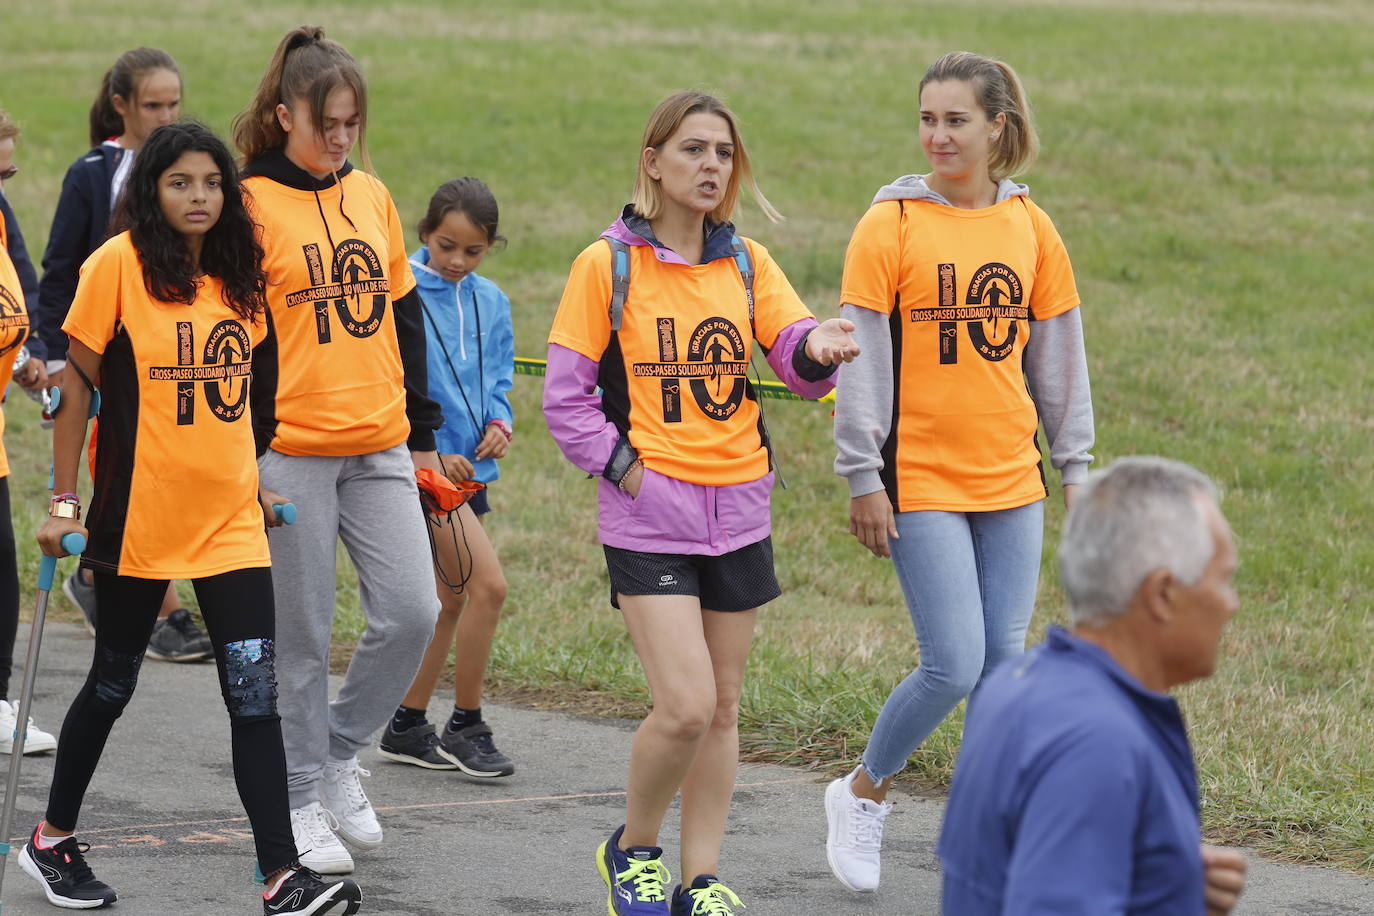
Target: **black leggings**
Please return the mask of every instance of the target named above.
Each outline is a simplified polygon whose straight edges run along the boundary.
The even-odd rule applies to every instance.
[[[19,587],[16,548],[11,517],[11,507],[8,477],[0,477],[0,699],[10,699],[9,684],[13,666],[13,653],[19,619]]]
[[[192,580],[214,649],[223,698],[230,714],[233,770],[239,794],[253,830],[259,863],[265,875],[298,863],[290,824],[285,762],[274,672],[275,615],[270,568],[251,568]],[[98,608],[94,658],[87,680],[71,706],[61,730],[46,818],[58,830],[74,830],[84,796],[112,729],[133,694],[146,647],[169,581],[134,578],[95,572],[94,581]]]

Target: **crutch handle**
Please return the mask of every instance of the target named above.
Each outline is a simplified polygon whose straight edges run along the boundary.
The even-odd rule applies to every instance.
[[[41,591],[50,591],[55,577],[57,558],[47,555],[43,555],[41,560],[38,587]],[[61,545],[69,554],[76,555],[82,552],[86,544],[85,536],[77,532],[70,532],[62,537]]]
[[[62,401],[61,388],[54,386],[49,389],[50,408],[49,415],[56,417]],[[99,413],[101,402],[101,396],[99,390],[94,390],[91,395],[91,400],[87,418],[93,418]]]
[[[291,502],[273,504],[272,508],[275,517],[286,525],[292,525],[296,521],[298,513],[295,505]]]

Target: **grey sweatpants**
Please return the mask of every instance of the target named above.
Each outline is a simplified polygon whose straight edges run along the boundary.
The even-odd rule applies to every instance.
[[[272,528],[269,534],[277,615],[277,679],[291,808],[303,807],[318,800],[319,782],[326,757],[345,760],[370,743],[375,732],[386,723],[409,688],[434,629],[439,607],[433,579],[431,553],[408,450],[404,445],[382,452],[350,457],[296,457],[269,450],[258,460],[262,485],[296,504],[299,515],[294,525]],[[358,573],[361,604],[367,621],[336,700],[329,701],[328,675],[332,626],[336,600],[336,538],[341,538]]]

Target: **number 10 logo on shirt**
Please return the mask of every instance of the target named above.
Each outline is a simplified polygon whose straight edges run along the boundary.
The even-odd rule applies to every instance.
[[[941,262],[937,267],[938,308],[910,309],[910,322],[938,321],[937,354],[940,365],[958,364],[959,321],[965,322],[969,339],[978,355],[988,362],[1000,362],[1013,352],[1018,333],[1018,321],[1030,319],[1030,310],[1025,304],[1022,282],[1014,270],[1006,264],[991,261],[976,269],[967,287],[964,306],[958,306],[956,300],[957,279],[955,264]],[[1005,336],[998,339],[1001,319],[1009,319]]]
[[[197,364],[194,331],[192,322],[177,322],[177,366],[150,367],[149,379],[176,382],[176,412],[178,425],[190,425],[195,422],[196,386],[200,383],[209,411],[222,422],[233,422],[243,415],[247,404],[249,379],[251,372],[251,341],[242,323],[236,320],[224,320],[212,327],[201,353],[201,360]]]
[[[390,287],[380,258],[368,243],[359,239],[346,239],[336,246],[330,262],[330,277],[326,279],[319,244],[311,243],[301,246],[312,286],[288,294],[285,301],[288,308],[307,303],[313,304],[318,343],[327,345],[332,339],[331,305],[340,324],[347,333],[356,338],[370,337],[380,328],[390,293]]]

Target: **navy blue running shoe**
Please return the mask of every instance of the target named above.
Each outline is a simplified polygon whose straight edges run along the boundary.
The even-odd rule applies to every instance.
[[[622,852],[619,845],[624,829],[623,825],[599,847],[597,857],[598,869],[609,890],[607,906],[609,916],[669,916],[666,888],[671,879],[668,868],[662,861],[661,847],[634,846]]]
[[[731,907],[745,908],[740,898],[713,875],[701,875],[696,878],[689,887],[677,886],[672,895],[670,916],[735,916],[735,910]]]

